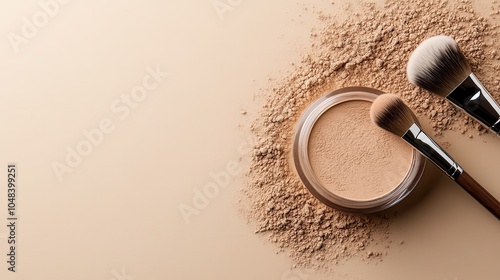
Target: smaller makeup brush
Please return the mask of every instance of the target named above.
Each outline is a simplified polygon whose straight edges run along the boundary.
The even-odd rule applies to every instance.
[[[440,35],[425,40],[415,49],[410,58],[407,65],[407,76],[410,82],[420,87],[447,99],[455,105],[463,110],[496,133],[500,135],[500,107],[475,75],[471,72],[471,68],[465,57],[459,48],[455,40],[448,36]]]
[[[392,94],[382,94],[373,103],[371,107],[370,114],[372,122],[378,126],[400,137],[414,147],[437,166],[449,177],[464,189],[487,209],[500,221],[500,202],[490,194],[466,172],[436,143],[420,128],[418,120],[414,114],[401,98]]]

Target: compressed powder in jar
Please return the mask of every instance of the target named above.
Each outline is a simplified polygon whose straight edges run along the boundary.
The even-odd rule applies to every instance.
[[[371,123],[369,113],[372,102],[364,101],[347,101],[334,106],[321,115],[314,125],[309,138],[308,149],[309,159],[314,173],[320,184],[329,191],[344,198],[355,200],[367,200],[376,198],[388,193],[399,185],[409,171],[412,159],[412,148],[399,137],[383,130]]]

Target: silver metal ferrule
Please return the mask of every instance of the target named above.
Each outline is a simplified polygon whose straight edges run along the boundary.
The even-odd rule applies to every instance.
[[[406,141],[413,146],[418,150],[426,157],[433,162],[444,172],[451,178],[454,180],[463,173],[463,169],[436,143],[429,137],[425,134],[417,124],[413,124],[408,130],[402,137]]]
[[[454,104],[465,111],[470,115],[489,128],[498,135],[500,135],[500,106],[493,98],[473,73],[471,73],[460,85],[445,97]]]

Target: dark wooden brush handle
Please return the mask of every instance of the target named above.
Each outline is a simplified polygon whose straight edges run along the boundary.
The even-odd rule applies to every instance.
[[[456,182],[480,203],[493,214],[496,218],[500,220],[500,202],[488,192],[465,171],[456,179]]]

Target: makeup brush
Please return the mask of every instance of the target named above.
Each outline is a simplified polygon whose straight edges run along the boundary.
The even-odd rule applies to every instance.
[[[471,72],[471,68],[465,57],[459,48],[455,40],[448,36],[440,35],[425,40],[415,49],[411,56],[407,65],[407,76],[410,82],[420,87],[447,99],[455,105],[465,111],[471,116],[488,127],[498,135],[500,132],[500,107],[475,75]]]
[[[382,94],[373,103],[371,107],[370,114],[372,122],[378,126],[400,137],[414,147],[431,161],[449,177],[464,189],[494,215],[500,221],[500,202],[490,194],[466,172],[436,143],[420,128],[418,120],[412,111],[398,96],[391,94]]]

